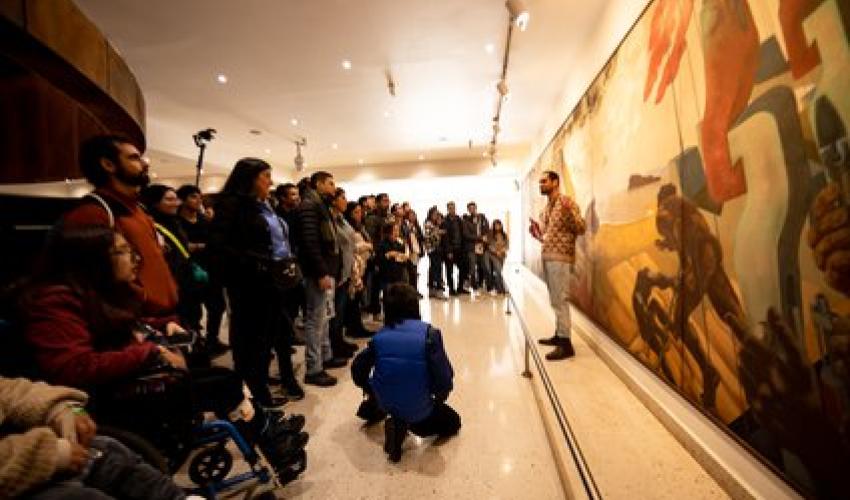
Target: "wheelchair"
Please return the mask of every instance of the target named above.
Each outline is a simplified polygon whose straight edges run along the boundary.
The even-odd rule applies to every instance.
[[[189,419],[153,422],[125,422],[108,418],[100,420],[101,415],[95,410],[94,415],[98,425],[98,433],[116,439],[140,456],[146,462],[167,475],[174,476],[187,465],[188,477],[193,484],[187,487],[181,485],[188,494],[195,494],[213,500],[225,493],[228,497],[244,492],[245,499],[276,499],[273,491],[296,479],[307,467],[307,456],[303,448],[297,450],[276,471],[258,448],[250,444],[232,422],[221,420],[204,420],[202,415],[196,415]],[[0,317],[0,340],[6,346],[0,353],[0,375],[7,377],[22,377],[34,380],[40,379],[34,368],[35,364],[21,335],[17,335],[13,323]],[[235,454],[249,466],[246,472],[234,472],[235,458],[229,446],[232,442]],[[276,412],[268,418],[279,419],[283,414]]]

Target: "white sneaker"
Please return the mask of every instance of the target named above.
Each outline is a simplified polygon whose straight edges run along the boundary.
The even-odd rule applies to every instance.
[[[494,289],[492,290],[490,290],[489,295],[493,297],[497,296],[498,294],[498,292]]]

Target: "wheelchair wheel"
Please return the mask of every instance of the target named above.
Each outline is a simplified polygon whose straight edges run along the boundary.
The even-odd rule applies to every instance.
[[[232,469],[233,463],[233,458],[230,452],[226,450],[223,445],[215,445],[204,449],[194,456],[189,466],[188,473],[191,480],[200,486],[202,486],[225,479]]]
[[[98,434],[112,438],[120,442],[132,451],[138,455],[147,463],[164,474],[170,475],[169,467],[167,458],[154,446],[149,441],[137,434],[131,431],[106,425],[98,425]]]

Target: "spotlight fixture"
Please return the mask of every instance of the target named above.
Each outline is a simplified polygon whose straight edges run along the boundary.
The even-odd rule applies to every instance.
[[[511,22],[515,24],[521,31],[526,31],[530,17],[529,11],[522,0],[507,0],[506,6],[510,14]]]
[[[219,84],[226,84],[228,81],[228,79],[226,75],[224,74],[218,74],[216,78]]]
[[[297,118],[292,118],[290,121],[291,125],[294,126],[298,126],[299,122]]]
[[[344,60],[343,60],[341,64],[343,69],[345,70],[349,70],[352,69],[352,63],[350,60],[346,59]]]
[[[296,146],[296,155],[294,159],[294,163],[295,169],[298,173],[304,169],[304,158],[301,150],[302,146],[306,146],[307,144],[306,138],[302,137],[298,137],[293,141]]]

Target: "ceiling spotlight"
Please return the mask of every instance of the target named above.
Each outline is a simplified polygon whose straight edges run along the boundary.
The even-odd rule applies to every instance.
[[[291,125],[294,126],[298,126],[299,122],[297,118],[292,118],[290,121]]]
[[[341,64],[343,69],[346,70],[350,70],[352,67],[352,63],[350,60],[346,59],[344,60],[343,60]]]
[[[295,170],[299,172],[304,169],[304,158],[302,154],[301,148],[307,144],[306,138],[300,137],[293,141],[296,146],[296,155],[294,161]]]
[[[522,0],[507,0],[506,6],[509,11],[511,20],[521,31],[526,31],[530,17],[529,11]]]
[[[338,148],[338,144],[336,143],[334,143],[331,145],[332,149],[337,150]]]
[[[226,75],[222,74],[218,74],[216,78],[219,84],[226,84],[228,81],[228,79]]]
[[[485,53],[486,51],[489,55],[490,54],[494,53],[495,49],[495,45],[492,43],[486,43],[484,47]]]

